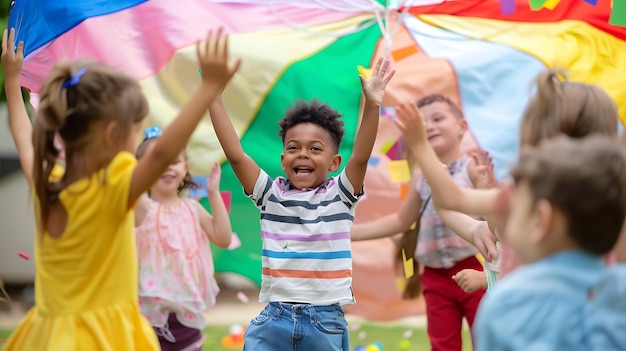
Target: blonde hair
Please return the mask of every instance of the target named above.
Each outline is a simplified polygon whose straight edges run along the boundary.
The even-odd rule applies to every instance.
[[[617,137],[617,126],[619,119],[617,107],[613,99],[601,88],[595,85],[568,81],[564,72],[557,70],[549,70],[538,75],[535,81],[536,87],[536,92],[527,105],[521,120],[520,131],[520,145],[536,145],[543,140],[559,135],[565,135],[576,138],[581,138],[593,134],[598,134],[613,137]]]
[[[133,124],[142,121],[148,113],[148,104],[137,82],[125,74],[99,63],[91,61],[78,61],[73,63],[61,62],[56,65],[42,86],[40,97],[40,103],[34,123],[33,130],[34,159],[33,172],[34,189],[37,198],[39,223],[45,225],[51,205],[58,201],[59,184],[50,182],[50,176],[60,151],[54,147],[54,137],[57,132],[63,142],[68,167],[82,167],[83,160],[91,155],[85,155],[85,147],[98,131],[90,128],[95,122],[116,122],[117,128],[116,142],[123,143],[132,131]]]

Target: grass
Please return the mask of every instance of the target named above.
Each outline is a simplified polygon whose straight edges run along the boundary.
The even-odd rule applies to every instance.
[[[362,324],[359,329],[350,331],[351,349],[353,350],[360,345],[366,347],[370,344],[376,342],[380,342],[383,346],[383,351],[426,351],[431,349],[425,329],[417,328],[410,328],[402,326],[389,326],[372,323]],[[229,331],[229,326],[212,326],[206,328],[204,332],[207,336],[203,350],[220,351],[228,351],[241,350],[241,348],[229,348],[223,347],[221,341],[222,337],[227,336]],[[469,332],[465,330],[463,333],[463,351],[468,351],[472,350]],[[5,342],[12,330],[0,329],[0,350],[2,350]],[[404,345],[400,346],[404,339],[408,340],[408,344],[404,340]],[[404,337],[410,334],[408,338]]]

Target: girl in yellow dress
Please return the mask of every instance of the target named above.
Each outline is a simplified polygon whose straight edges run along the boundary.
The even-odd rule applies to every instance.
[[[5,87],[12,133],[24,173],[31,186],[34,199],[37,228],[35,244],[36,280],[36,305],[28,313],[7,342],[4,350],[159,350],[159,345],[152,327],[141,315],[138,305],[138,278],[134,231],[134,207],[137,200],[161,175],[183,149],[193,131],[212,102],[237,70],[238,63],[229,67],[227,42],[220,29],[216,35],[209,32],[206,44],[198,44],[198,61],[204,74],[199,88],[172,124],[138,162],[133,155],[136,136],[148,111],[148,104],[137,82],[128,76],[95,62],[58,63],[42,87],[40,105],[33,125],[31,125],[21,96],[20,77],[23,61],[23,43],[19,43],[14,52],[14,29],[8,33],[5,29],[2,40],[2,63],[6,79]],[[56,134],[61,137],[66,158],[66,170],[59,180],[50,176],[59,152],[53,141]]]

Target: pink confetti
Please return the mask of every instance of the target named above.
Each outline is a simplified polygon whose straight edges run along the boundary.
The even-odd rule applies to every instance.
[[[228,247],[228,250],[233,250],[238,248],[241,246],[241,242],[239,238],[236,233],[233,232],[232,234],[231,241]]]
[[[236,296],[241,302],[245,304],[249,302],[249,299],[246,294],[241,291],[239,291],[236,295]]]
[[[20,257],[26,260],[30,260],[28,259],[30,258],[28,254],[25,253],[20,251],[18,254]]]
[[[358,335],[359,339],[364,339],[366,337],[366,333],[365,331],[361,331]]]
[[[350,330],[355,331],[360,329],[361,327],[361,325],[357,323],[353,324],[351,324],[350,329]]]
[[[413,331],[409,330],[407,330],[403,333],[403,337],[408,339],[409,338],[413,335]]]

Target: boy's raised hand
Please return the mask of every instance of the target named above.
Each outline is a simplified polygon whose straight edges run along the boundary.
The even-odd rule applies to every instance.
[[[385,76],[389,63],[388,59],[379,58],[373,70],[372,75],[368,81],[363,75],[359,75],[361,81],[362,87],[367,103],[378,105],[382,103],[386,87],[389,82],[395,73],[395,70],[391,71],[387,76]]]
[[[1,59],[5,77],[5,81],[8,83],[17,83],[19,87],[20,74],[22,70],[24,58],[23,52],[24,44],[23,42],[19,42],[15,51],[14,52],[15,42],[15,29],[11,28],[10,33],[5,28],[2,39],[2,50]]]
[[[421,113],[415,103],[405,103],[399,105],[396,109],[396,117],[394,121],[402,133],[406,140],[410,140],[417,144],[426,143],[428,142],[425,122]]]
[[[488,189],[497,186],[497,183],[494,172],[494,167],[492,158],[490,154],[487,150],[482,149],[475,151],[470,153],[470,161],[468,165],[468,174],[475,188],[480,189]]]
[[[220,188],[221,172],[221,168],[218,162],[215,162],[210,175],[211,176],[207,177],[206,184],[206,188],[209,193],[213,191],[215,191],[219,192]]]
[[[213,31],[209,31],[205,43],[198,42],[196,47],[198,60],[202,74],[202,83],[215,84],[222,87],[229,81],[240,66],[241,60],[237,60],[234,65],[229,65],[228,60],[229,53],[228,42],[228,36],[223,34],[223,28],[220,27],[215,35]]]

